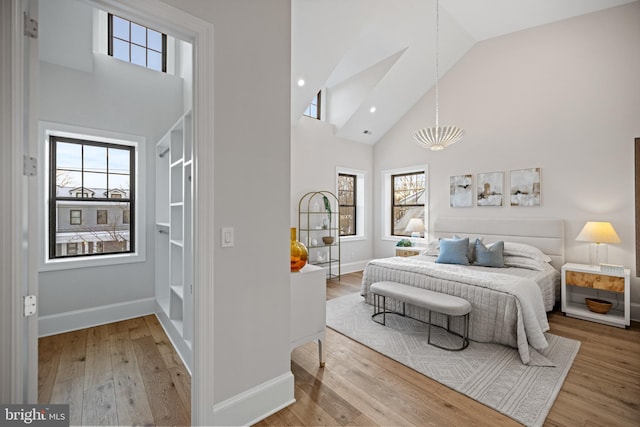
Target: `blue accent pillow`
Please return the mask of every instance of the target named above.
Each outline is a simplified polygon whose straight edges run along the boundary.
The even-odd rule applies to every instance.
[[[437,263],[452,264],[469,265],[468,253],[469,247],[469,241],[468,237],[463,239],[441,239],[439,244],[440,248],[439,255],[435,262]]]
[[[476,238],[475,247],[475,261],[473,265],[489,267],[496,267],[500,268],[504,267],[504,258],[503,254],[504,250],[504,242],[502,241],[495,242],[487,247],[483,242]]]

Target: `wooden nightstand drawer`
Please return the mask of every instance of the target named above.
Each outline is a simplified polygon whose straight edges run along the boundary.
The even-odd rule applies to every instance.
[[[625,285],[625,281],[624,277],[620,277],[574,271],[567,270],[565,273],[566,275],[566,284],[571,285],[589,288],[611,291],[620,293],[624,293]]]
[[[397,247],[396,250],[396,256],[407,257],[418,255],[420,254],[420,252],[425,248],[409,247]]]

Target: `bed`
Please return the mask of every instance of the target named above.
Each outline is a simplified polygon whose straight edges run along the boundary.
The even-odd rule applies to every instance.
[[[440,218],[435,221],[432,233],[433,241],[421,255],[410,257],[394,257],[372,260],[366,266],[363,275],[361,294],[370,305],[374,302],[368,286],[379,281],[393,281],[453,295],[467,299],[472,305],[469,336],[474,341],[504,344],[518,349],[522,361],[526,364],[530,362],[531,348],[541,350],[548,346],[544,333],[549,329],[546,313],[551,310],[559,299],[560,268],[564,262],[564,225],[562,220],[555,219],[503,218]],[[439,250],[436,246],[437,239],[450,239],[454,235],[467,238],[473,243],[477,237],[487,246],[495,242],[504,242],[505,268],[482,267],[435,263]],[[428,311],[407,305],[406,315],[427,322]],[[389,310],[401,311],[401,307],[392,300],[387,300],[387,306]],[[459,332],[462,325],[459,319],[452,319],[451,328]],[[444,316],[436,316],[435,324],[444,325]]]

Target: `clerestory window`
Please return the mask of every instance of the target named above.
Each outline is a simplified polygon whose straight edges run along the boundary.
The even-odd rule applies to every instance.
[[[140,66],[158,71],[167,72],[167,35],[160,32],[112,14],[108,14],[108,55],[112,56],[123,61],[132,63]]]

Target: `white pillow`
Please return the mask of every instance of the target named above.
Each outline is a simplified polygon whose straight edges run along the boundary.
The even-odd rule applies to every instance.
[[[535,260],[543,262],[548,262],[552,261],[550,257],[544,253],[539,249],[527,244],[511,242],[504,242],[504,255],[511,256],[515,256],[526,257]]]
[[[421,255],[430,256],[438,256],[439,254],[439,240],[433,240],[429,242],[428,241],[426,249],[421,253]]]
[[[538,271],[543,271],[547,270],[548,263],[527,257],[519,256],[509,256],[505,255],[503,259],[505,267],[514,267],[521,268]]]

